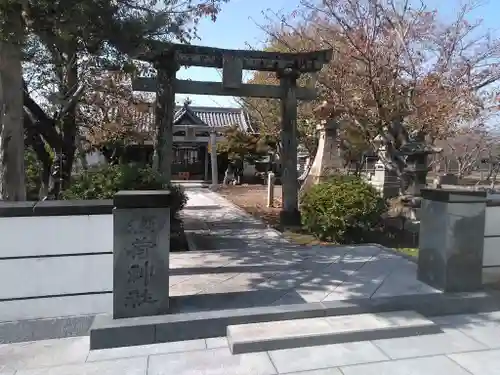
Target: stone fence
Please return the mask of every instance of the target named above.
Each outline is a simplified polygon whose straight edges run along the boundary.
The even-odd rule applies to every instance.
[[[170,234],[170,191],[128,191],[118,193],[113,200],[23,202],[0,202],[0,322],[34,319],[88,315],[113,312],[117,315],[146,315],[151,311],[168,309],[168,266]],[[146,294],[157,294],[158,306],[149,301],[141,307],[139,302],[129,303],[135,292],[140,297]],[[143,279],[135,283],[129,283],[132,273]],[[150,267],[150,274],[144,275],[143,267]]]
[[[420,226],[418,272],[418,279],[442,290],[452,292],[464,292],[477,290],[488,284],[498,284],[500,280],[500,195],[479,191],[464,190],[422,189],[422,203],[420,213]]]
[[[33,202],[0,202],[0,321],[4,321],[102,313],[112,311],[113,259],[113,200],[102,200],[100,201],[55,201]]]

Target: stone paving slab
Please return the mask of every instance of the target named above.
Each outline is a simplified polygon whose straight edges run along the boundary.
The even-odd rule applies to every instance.
[[[311,347],[279,350],[268,352],[279,373],[297,372],[331,367],[335,367],[363,363],[368,363],[388,360],[390,359],[379,350],[375,345],[370,342],[355,342],[351,343],[339,344]]]
[[[23,343],[0,345],[0,368],[4,367],[1,371],[11,370],[26,369],[76,363],[82,363],[86,360],[89,350],[89,337],[83,337],[35,341]]]
[[[488,351],[478,352],[473,352],[449,355],[449,359],[450,358],[464,368],[470,373],[474,375],[498,375],[500,372],[500,350],[492,350]]]
[[[343,375],[340,369],[334,368],[328,368],[330,369],[325,369],[308,371],[302,372],[304,371],[299,372],[289,373],[286,375]]]
[[[451,316],[439,317],[432,318],[436,323],[448,328],[456,330],[487,348],[496,349],[500,349],[500,312],[497,311],[493,312],[474,314],[463,314]]]
[[[93,362],[80,364],[51,367],[41,367],[36,369],[22,370],[15,373],[17,375],[146,375],[148,364],[148,357],[137,357],[139,358],[124,359],[109,361]]]
[[[189,359],[183,354],[171,354],[151,356],[149,362],[148,375],[187,375],[202,374],[213,375],[217,374],[238,375],[272,375],[277,374],[276,369],[266,353],[253,353],[234,356],[224,347],[219,349],[208,349],[205,351],[193,352],[189,354]]]
[[[416,336],[390,339],[378,340],[372,342],[383,351],[386,355],[392,359],[399,359],[415,357],[438,355],[477,350],[485,350],[487,347],[455,329],[446,328],[442,328],[443,333],[438,333],[431,335]]]
[[[147,356],[158,354],[163,354],[181,352],[197,351],[206,349],[207,345],[206,341],[202,339],[197,340],[190,340],[148,345],[118,348],[112,349],[92,350],[88,355],[87,362],[91,362],[116,359]]]
[[[445,356],[437,356],[439,357],[417,358],[404,360],[376,363],[365,365],[359,365],[344,367],[340,369],[344,375],[430,375],[471,375],[470,373]]]

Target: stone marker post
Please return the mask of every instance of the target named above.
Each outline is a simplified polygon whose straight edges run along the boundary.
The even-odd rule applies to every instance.
[[[160,191],[120,191],[114,197],[113,224],[113,256],[114,260],[113,287],[113,318],[126,318],[164,314],[168,312],[169,304],[169,262],[170,240],[170,213],[171,195],[169,190]]]
[[[271,170],[268,174],[267,187],[267,207],[273,207],[274,197],[274,186],[275,178],[274,174]]]
[[[216,133],[214,129],[210,132],[210,136],[211,170],[211,174],[212,180],[211,187],[213,188],[217,187],[218,183],[218,169],[217,152],[217,148]]]

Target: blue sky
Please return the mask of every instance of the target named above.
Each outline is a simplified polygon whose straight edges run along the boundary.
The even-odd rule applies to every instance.
[[[247,45],[258,47],[265,39],[266,35],[258,26],[266,23],[265,17],[262,13],[268,10],[275,12],[283,11],[290,12],[298,6],[300,0],[230,0],[229,4],[224,4],[216,22],[205,20],[200,23],[199,32],[201,39],[192,42],[194,44],[233,49],[245,49]],[[483,1],[484,4],[471,15],[476,19],[482,17],[484,29],[497,29],[498,19],[500,12],[500,0]],[[176,76],[181,79],[188,79],[202,81],[221,81],[220,74],[216,69],[191,67],[187,69],[183,67]],[[194,105],[211,106],[237,106],[233,98],[218,96],[189,95]],[[424,0],[429,6],[437,8],[443,17],[452,17],[458,9],[454,4],[458,4],[459,0]],[[186,95],[177,95],[176,100],[180,105],[184,100]]]
[[[282,10],[291,11],[299,4],[299,0],[230,0],[230,2],[224,5],[215,23],[208,20],[200,22],[199,33],[201,40],[194,40],[193,44],[232,49],[246,49],[248,44],[255,48],[264,41],[266,36],[258,26],[266,23],[262,12],[269,9],[275,12]],[[221,81],[220,73],[216,69],[192,67],[187,69],[183,67],[177,74],[178,79],[188,79],[202,81]],[[189,95],[194,105],[211,106],[237,106],[236,102],[231,97],[215,96]],[[176,95],[176,101],[181,104],[184,100],[185,95]]]

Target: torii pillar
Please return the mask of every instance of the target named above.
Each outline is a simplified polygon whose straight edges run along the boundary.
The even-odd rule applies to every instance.
[[[280,214],[280,221],[283,227],[297,227],[301,225],[301,217],[298,205],[298,191],[299,187],[298,182],[297,159],[297,99],[296,93],[297,87],[297,80],[301,73],[294,68],[286,68],[277,72],[277,76],[280,80],[280,85],[282,89],[281,108],[282,125],[281,130],[281,142],[282,146],[281,161],[282,206]]]
[[[156,134],[153,167],[156,168],[163,178],[165,184],[170,184],[172,176],[173,144],[173,123],[175,108],[175,87],[176,73],[181,66],[175,60],[175,55],[166,55],[164,59],[157,63],[156,67],[158,71],[156,93],[155,122]]]
[[[337,121],[330,119],[318,125],[317,129],[319,133],[319,142],[315,158],[302,188],[302,189],[306,189],[314,184],[317,184],[332,176],[332,175],[340,173],[343,169],[343,161],[340,153],[340,149],[337,135],[339,124]]]

